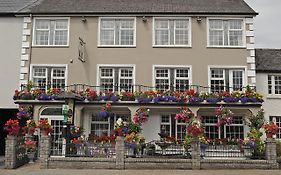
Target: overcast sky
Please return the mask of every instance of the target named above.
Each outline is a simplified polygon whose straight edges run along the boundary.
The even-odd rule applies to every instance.
[[[256,48],[280,48],[281,50],[281,0],[245,0],[255,11],[259,13],[259,15],[254,18],[254,20],[255,44]]]

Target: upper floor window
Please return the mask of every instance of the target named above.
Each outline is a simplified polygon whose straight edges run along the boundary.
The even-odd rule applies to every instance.
[[[210,84],[211,92],[233,91],[242,91],[244,86],[244,74],[245,70],[241,69],[233,69],[215,68],[211,68],[210,71]]]
[[[190,23],[190,19],[188,18],[154,18],[154,46],[187,46],[187,47],[191,46],[191,36]]]
[[[43,66],[37,65],[39,66],[32,66],[31,73],[31,78],[34,86],[44,90],[51,88],[64,88],[66,84],[66,69],[64,66],[58,67],[47,66]]]
[[[34,32],[33,45],[38,46],[66,46],[68,45],[69,25],[69,20],[67,19],[43,19],[37,18],[39,19],[35,19],[34,28]]]
[[[101,88],[101,90],[116,92],[117,91],[128,91],[132,92],[133,91],[134,77],[134,72],[133,67],[115,67],[105,66],[101,66],[99,69],[99,84]]]
[[[135,46],[136,41],[135,40],[136,31],[135,18],[106,18],[102,17],[104,18],[100,18],[100,24],[99,41],[99,45],[102,46]]]
[[[208,31],[209,35],[209,41],[208,45],[211,46],[244,46],[244,38],[243,40],[244,34],[244,24],[242,19],[209,19],[209,27]]]
[[[155,78],[154,76],[155,82],[155,86],[157,90],[164,91],[170,90],[183,91],[188,90],[190,85],[190,68],[186,67],[177,67],[173,68],[161,67],[155,67],[154,72]]]
[[[281,75],[268,75],[268,94],[275,95],[281,95]]]

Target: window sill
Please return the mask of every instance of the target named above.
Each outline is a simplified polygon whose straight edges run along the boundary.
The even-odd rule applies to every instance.
[[[281,95],[269,95],[265,98],[270,99],[281,99]]]
[[[59,46],[55,45],[43,45],[45,46],[41,45],[32,45],[32,48],[69,48],[69,45],[60,45],[62,46],[58,45]]]
[[[122,46],[118,45],[99,45],[96,47],[101,48],[136,48],[136,45],[123,45],[125,46],[121,45]]]
[[[217,49],[221,49],[219,48],[224,49],[246,49],[246,46],[206,46],[206,48],[210,48],[210,49],[212,48]]]
[[[151,47],[156,48],[192,48],[192,46],[186,45],[178,45],[180,46],[174,45],[154,45]]]

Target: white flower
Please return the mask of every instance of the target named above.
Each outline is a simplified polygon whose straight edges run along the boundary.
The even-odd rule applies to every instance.
[[[117,126],[121,126],[123,122],[122,118],[118,118],[118,120],[116,122]]]

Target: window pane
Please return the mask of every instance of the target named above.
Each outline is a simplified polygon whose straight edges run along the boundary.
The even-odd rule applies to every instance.
[[[279,140],[281,137],[281,117],[279,116],[275,116],[276,121],[276,125],[277,124],[279,129],[277,134],[276,135],[276,136]],[[271,115],[270,118],[273,118]],[[272,119],[271,120],[272,122]]]
[[[169,24],[168,20],[157,19],[156,21],[155,19],[155,28],[158,29],[168,29]]]
[[[188,30],[178,30],[178,28],[175,32],[175,45],[188,45]]]
[[[49,20],[36,20],[36,24],[35,28],[38,29],[49,29]]]
[[[268,93],[271,94],[272,94],[272,84],[271,75],[268,75]]]
[[[242,20],[229,20],[229,28],[232,29],[242,29]]]
[[[102,68],[101,71],[101,76],[104,77],[113,77],[113,69],[111,68]]]
[[[56,20],[56,29],[68,29],[68,21],[66,20]]]
[[[100,39],[101,45],[114,45],[114,30],[101,30],[101,34]]]
[[[175,90],[178,91],[184,91],[189,89],[189,80],[187,79],[188,80],[179,79],[181,80],[177,79],[176,78],[176,83]]]
[[[68,34],[67,30],[62,30],[64,31],[55,31],[55,45],[67,45],[67,40],[68,36],[67,36]]]
[[[164,77],[169,77],[169,70],[167,69],[157,69],[156,72],[156,76],[157,78]]]
[[[160,91],[164,91],[169,90],[169,80],[167,79],[156,79],[156,89]]]
[[[214,78],[224,78],[224,73],[223,69],[212,69],[211,72],[211,77]]]
[[[132,30],[122,30],[120,31],[121,33],[121,43],[119,44],[124,45],[133,45],[134,43],[133,44],[134,38],[134,31]]]
[[[38,45],[48,45],[49,43],[48,44],[49,40],[49,31],[36,31],[35,36],[35,44]]]
[[[229,31],[229,44],[232,46],[241,46],[242,44],[242,33],[243,35],[242,31]]]
[[[281,76],[274,76],[275,84],[275,94],[281,94]]]
[[[156,30],[155,33],[155,44],[158,45],[169,45],[169,30]]]
[[[209,39],[210,45],[223,45],[223,31],[209,31]]]
[[[233,90],[236,91],[242,91],[243,83],[243,71],[237,70],[238,71],[233,71],[233,78],[232,76],[233,80]]]
[[[102,19],[101,22],[101,29],[114,29],[115,23],[115,21],[110,19]]]
[[[223,29],[223,21],[221,20],[209,20],[209,25],[210,29]]]
[[[217,121],[218,123],[218,118],[215,116],[205,116],[201,118],[203,118],[202,124],[203,122],[204,126],[204,132],[206,137],[209,138],[213,139],[218,138],[219,138],[219,129],[216,125]]]

